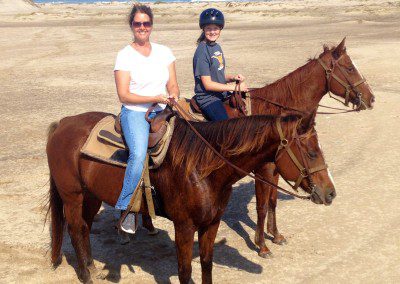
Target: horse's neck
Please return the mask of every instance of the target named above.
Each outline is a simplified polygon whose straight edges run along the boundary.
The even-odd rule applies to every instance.
[[[309,111],[315,109],[322,98],[326,93],[326,84],[323,70],[319,64],[313,60],[280,80],[255,91],[255,96],[265,98],[283,105],[305,111]],[[277,114],[281,113],[282,108],[278,107],[260,99],[252,99],[252,105],[253,113],[256,114],[270,113]],[[295,72],[304,72],[305,76],[296,76]]]

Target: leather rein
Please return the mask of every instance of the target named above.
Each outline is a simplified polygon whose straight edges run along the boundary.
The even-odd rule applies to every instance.
[[[290,144],[284,136],[280,123],[280,119],[277,120],[276,124],[280,138],[280,145],[277,150],[276,157],[278,158],[280,157],[279,152],[284,149],[288,152],[294,163],[298,168],[300,173],[298,179],[296,180],[295,187],[291,185],[293,189],[297,190],[301,182],[305,178],[309,178],[309,188],[311,192],[308,196],[300,195],[291,192],[285,189],[266,180],[258,174],[247,172],[234,164],[228,160],[211,145],[197,130],[191,123],[190,121],[185,118],[188,114],[173,98],[170,103],[176,108],[178,113],[185,121],[189,126],[194,133],[205,143],[208,148],[222,160],[227,164],[242,174],[269,186],[270,186],[284,193],[300,199],[311,199],[311,195],[315,193],[315,186],[311,179],[310,174],[327,168],[325,164],[322,166],[315,168],[309,168],[303,166],[305,160],[302,152],[300,148],[299,149],[302,156],[303,164],[298,161],[298,160],[290,148]],[[298,139],[301,139],[301,136],[297,136]]]
[[[338,101],[347,107],[349,106],[350,98],[350,94],[352,90],[356,95],[357,104],[356,107],[350,110],[341,108],[331,107],[324,105],[319,104],[318,106],[324,108],[336,110],[340,110],[342,112],[317,112],[317,114],[340,114],[352,112],[360,112],[361,108],[364,103],[362,100],[362,93],[356,88],[360,85],[366,82],[365,78],[355,83],[351,83],[342,67],[338,63],[341,57],[336,60],[332,60],[332,68],[327,67],[327,65],[323,62],[321,58],[316,59],[325,71],[325,74],[327,82],[327,91],[330,97]],[[345,100],[344,102],[337,98],[332,95],[335,95],[331,93],[331,86],[330,88],[332,78],[345,88],[345,92],[344,96]],[[294,108],[283,105],[279,103],[260,96],[251,95],[251,99],[259,99],[281,108],[284,109],[298,112],[302,114],[309,114],[309,112],[304,111]],[[336,67],[346,79],[347,83],[342,80],[334,73],[335,67]]]

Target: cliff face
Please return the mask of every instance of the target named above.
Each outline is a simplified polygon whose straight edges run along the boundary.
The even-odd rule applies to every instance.
[[[31,0],[0,0],[0,14],[7,14],[26,13],[33,12],[38,10],[39,9],[37,5]]]

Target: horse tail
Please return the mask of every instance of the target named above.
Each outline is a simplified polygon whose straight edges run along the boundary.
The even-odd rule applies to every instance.
[[[57,267],[61,262],[62,259],[61,254],[61,250],[63,238],[64,229],[65,225],[65,218],[63,210],[63,202],[59,194],[53,177],[50,169],[50,178],[49,201],[49,205],[47,215],[50,213],[51,227],[50,226],[51,246],[51,260],[53,267]],[[56,121],[51,123],[48,128],[47,136],[48,144],[52,134],[54,133],[60,122]]]
[[[50,232],[51,238],[51,261],[54,267],[56,267],[60,264],[62,259],[61,254],[61,250],[63,238],[64,229],[65,225],[65,219],[63,209],[63,202],[57,190],[56,185],[52,176],[50,176],[49,204],[49,209],[51,224]]]

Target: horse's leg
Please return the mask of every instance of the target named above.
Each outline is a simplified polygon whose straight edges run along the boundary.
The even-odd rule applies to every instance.
[[[281,245],[286,243],[286,240],[283,235],[280,234],[277,227],[276,220],[276,212],[278,192],[277,189],[271,188],[271,192],[269,200],[268,213],[267,228],[267,232],[271,234],[273,237],[272,243],[273,241],[273,243]],[[279,178],[279,174],[275,172],[275,165],[274,165],[272,170],[272,164],[271,167],[267,174],[267,179],[271,181],[273,181],[273,183],[277,185],[278,183]]]
[[[175,224],[175,240],[177,253],[178,263],[178,271],[180,283],[184,284],[189,282],[191,278],[192,267],[191,266],[193,245],[194,241],[194,236],[195,230],[192,224]]]
[[[94,218],[101,206],[102,202],[89,192],[85,192],[83,204],[83,218],[86,223],[88,227],[89,233],[90,233]],[[93,261],[91,250],[90,239],[90,234],[84,234],[83,244],[86,252],[87,258],[87,266],[91,273],[97,276],[97,271]]]
[[[148,231],[148,235],[154,235],[158,234],[159,231],[155,228],[152,222],[152,220],[150,216],[147,212],[143,212],[145,213],[142,213],[142,221],[143,227],[147,229]]]
[[[216,223],[212,224],[206,228],[199,229],[199,244],[200,256],[202,272],[202,283],[212,283],[213,250],[215,238],[217,233],[220,222],[220,219]]]
[[[65,216],[68,226],[68,230],[71,240],[73,246],[77,256],[78,264],[78,277],[82,282],[87,283],[92,283],[88,266],[89,259],[87,253],[85,242],[89,236],[89,228],[88,226],[82,217],[82,207],[83,197],[82,193],[80,193],[72,198],[71,198],[64,204]]]
[[[267,246],[266,247],[264,234],[265,220],[267,213],[271,191],[270,186],[264,184],[256,180],[255,183],[256,198],[257,218],[257,226],[255,236],[255,244],[260,248],[258,255],[264,258],[273,255]],[[269,170],[269,164],[265,164],[264,166],[256,170],[255,172],[263,177],[269,181],[267,173]]]

